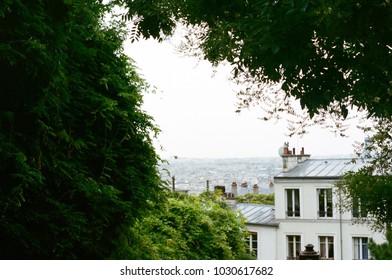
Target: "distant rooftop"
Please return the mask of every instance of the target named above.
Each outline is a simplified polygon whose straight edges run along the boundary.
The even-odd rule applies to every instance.
[[[283,171],[276,175],[273,179],[283,179],[288,178],[295,179],[337,179],[345,173],[349,171],[357,171],[361,168],[367,164],[360,160],[355,163],[353,163],[351,158],[331,158],[329,159],[308,159],[303,162],[298,163],[298,166],[289,171]]]
[[[237,203],[234,207],[235,210],[239,210],[242,213],[246,220],[246,224],[262,225],[273,226],[278,226],[278,224],[275,219],[275,205],[253,204]]]

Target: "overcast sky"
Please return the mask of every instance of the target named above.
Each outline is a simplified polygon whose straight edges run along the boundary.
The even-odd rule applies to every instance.
[[[157,88],[156,94],[145,94],[144,99],[144,108],[148,114],[152,116],[162,131],[156,143],[157,150],[161,145],[164,149],[158,153],[165,158],[175,156],[181,157],[212,158],[278,156],[278,149],[286,142],[290,142],[290,146],[299,149],[304,146],[306,152],[316,156],[348,154],[353,153],[353,144],[355,140],[362,141],[365,137],[353,124],[349,130],[350,138],[339,137],[328,131],[315,127],[307,134],[301,138],[296,136],[291,138],[287,137],[287,124],[284,120],[277,123],[273,120],[266,122],[259,119],[262,113],[255,108],[244,110],[239,114],[235,112],[237,99],[233,86],[229,81],[230,73],[229,68],[223,66],[217,69],[217,73],[213,76],[213,70],[208,62],[203,61],[177,54],[172,44],[168,42],[158,43],[152,40],[125,44],[125,51],[135,61],[141,75],[151,84]]]

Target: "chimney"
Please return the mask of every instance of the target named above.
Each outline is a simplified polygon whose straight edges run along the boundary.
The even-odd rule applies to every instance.
[[[259,188],[257,184],[254,184],[253,189],[253,194],[258,194],[259,192]]]
[[[233,195],[236,196],[238,195],[237,184],[236,182],[232,182],[231,187],[231,193],[235,194]]]
[[[298,164],[303,162],[307,160],[310,156],[309,154],[305,154],[303,146],[299,155],[296,155],[294,147],[292,151],[289,148],[289,142],[285,142],[283,146],[279,149],[279,153],[282,158],[283,164],[283,172],[288,172],[292,170],[296,167],[298,166]]]
[[[274,182],[273,177],[270,177],[269,182],[269,188],[273,188],[274,186]]]

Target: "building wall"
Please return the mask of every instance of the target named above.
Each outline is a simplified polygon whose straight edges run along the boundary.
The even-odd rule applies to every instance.
[[[279,225],[279,229],[277,233],[277,259],[282,260],[287,259],[287,235],[297,235],[301,236],[301,250],[305,249],[304,245],[313,244],[315,251],[320,252],[319,240],[319,236],[333,236],[334,240],[334,259],[339,260],[343,259],[348,260],[353,259],[353,237],[362,237],[373,238],[378,243],[386,242],[384,236],[380,233],[371,231],[369,228],[361,225],[353,225],[351,221],[342,221],[342,224],[338,221],[322,222],[315,220],[307,220],[297,221],[291,220],[293,221],[281,221]]]
[[[279,224],[276,241],[277,239],[276,258],[282,260],[287,259],[287,235],[296,235],[301,236],[301,250],[305,249],[304,245],[313,244],[315,251],[319,251],[319,236],[333,236],[334,244],[334,259],[353,259],[353,237],[363,237],[372,238],[378,243],[385,242],[384,237],[381,233],[373,232],[367,226],[357,225],[352,223],[352,217],[350,212],[340,214],[337,206],[338,198],[334,191],[332,196],[333,206],[333,217],[318,218],[318,194],[317,189],[326,188],[333,188],[333,180],[318,180],[280,179],[275,181],[275,209],[276,219]],[[291,189],[298,188],[300,195],[300,217],[286,217],[286,189]]]
[[[257,232],[258,236],[258,258],[256,259],[265,260],[273,260],[277,259],[277,227],[269,226],[249,225],[247,226],[250,232]]]
[[[283,180],[279,179],[281,180],[275,181],[275,207],[276,219],[281,220],[286,219],[286,189],[298,188],[300,193],[300,197],[301,213],[299,218],[292,218],[298,220],[311,219],[315,219],[319,220],[324,219],[332,219],[330,218],[318,218],[317,212],[318,210],[318,194],[316,190],[326,188],[333,188],[334,180],[304,180],[296,179],[286,180],[288,179]],[[333,203],[334,207],[333,214],[333,219],[338,219],[340,215],[338,210],[336,206],[338,201],[337,197],[334,193],[333,198]],[[347,213],[342,213],[342,218],[345,219],[351,220],[351,213],[345,212]]]

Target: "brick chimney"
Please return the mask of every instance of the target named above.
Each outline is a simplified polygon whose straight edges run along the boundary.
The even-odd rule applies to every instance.
[[[305,154],[304,148],[301,149],[300,154],[297,155],[294,147],[291,151],[289,148],[289,142],[285,142],[283,146],[279,150],[279,154],[282,158],[283,164],[283,172],[288,172],[292,170],[296,167],[298,166],[298,164],[303,162],[307,160],[310,156],[310,154]]]

